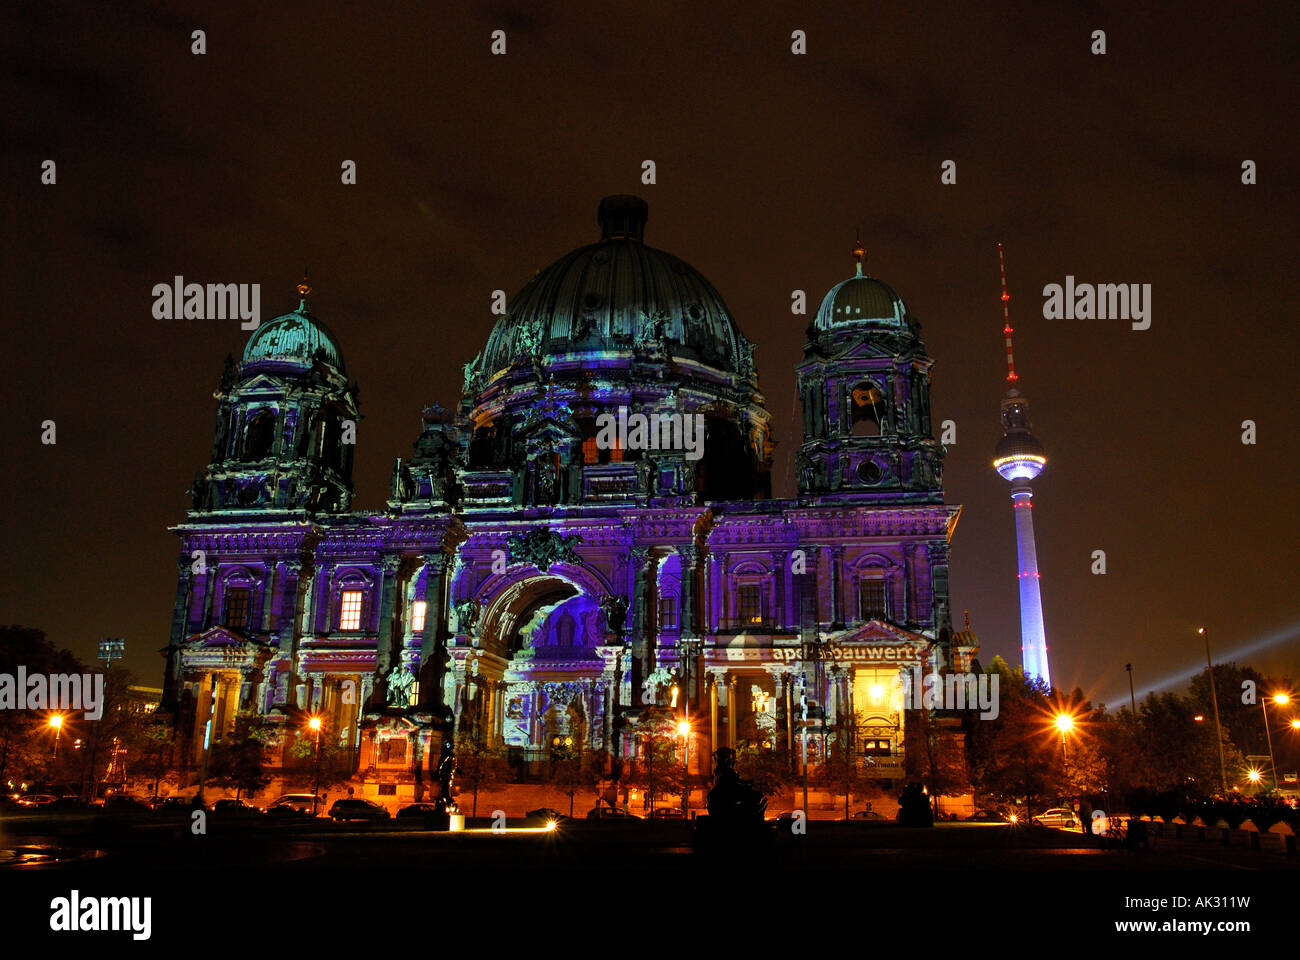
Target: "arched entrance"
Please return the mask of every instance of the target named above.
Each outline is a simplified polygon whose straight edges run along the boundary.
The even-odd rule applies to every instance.
[[[486,655],[479,660],[500,672],[494,677],[499,708],[491,712],[491,737],[508,749],[519,773],[544,776],[559,757],[590,756],[604,749],[604,717],[613,692],[602,649],[610,642],[600,602],[607,594],[607,586],[589,570],[575,565],[554,565],[544,574],[529,565],[488,580],[481,586],[478,642]]]

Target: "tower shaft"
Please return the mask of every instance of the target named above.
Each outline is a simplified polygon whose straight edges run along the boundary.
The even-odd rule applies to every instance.
[[[1047,650],[1041,600],[1040,579],[1038,569],[1032,511],[1032,488],[1027,478],[1013,481],[1012,496],[1016,522],[1022,653],[1022,662],[1024,673],[1050,684]]]

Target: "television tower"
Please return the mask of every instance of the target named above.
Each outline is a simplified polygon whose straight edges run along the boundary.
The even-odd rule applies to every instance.
[[[1010,323],[1003,245],[998,243],[1008,371],[1007,378],[1008,390],[1000,405],[1004,435],[996,446],[993,466],[1000,476],[1011,483],[1011,494],[1016,521],[1020,607],[1022,664],[1024,674],[1050,684],[1046,638],[1043,619],[1032,515],[1032,480],[1040,474],[1046,463],[1043,446],[1031,431],[1027,401],[1019,394],[1012,350],[1012,327]]]

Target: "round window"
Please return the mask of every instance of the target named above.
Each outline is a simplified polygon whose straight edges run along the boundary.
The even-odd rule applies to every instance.
[[[859,478],[864,484],[873,485],[879,483],[883,476],[883,472],[880,466],[875,462],[871,460],[865,460],[858,466],[857,473]]]

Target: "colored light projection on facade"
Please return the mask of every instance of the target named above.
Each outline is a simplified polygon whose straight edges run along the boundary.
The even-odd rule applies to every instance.
[[[607,773],[639,755],[644,725],[664,711],[689,712],[692,770],[706,775],[712,750],[727,745],[785,746],[866,714],[881,777],[902,776],[901,672],[920,665],[966,668],[978,645],[973,633],[952,631],[947,559],[960,508],[943,503],[943,446],[930,435],[930,370],[919,323],[890,287],[858,270],[825,295],[795,371],[803,410],[796,497],[771,498],[773,433],[749,342],[710,282],[684,261],[644,244],[647,205],[636,197],[607,197],[599,205],[600,240],[565,255],[529,280],[497,321],[482,352],[467,363],[458,405],[425,407],[412,455],[396,460],[386,505],[352,509],[352,446],[340,441],[360,415],[338,343],[306,306],[263,326],[221,379],[213,459],[195,480],[193,510],[175,530],[182,545],[167,674],[167,699],[181,714],[188,750],[200,758],[206,717],[219,741],[243,714],[265,720],[268,742],[288,755],[307,715],[320,716],[335,747],[352,753],[362,791],[421,795],[428,786],[427,769],[446,729],[506,749],[521,774],[547,764],[557,743],[599,757]],[[703,450],[634,448],[598,442],[598,419],[620,412],[702,418]],[[800,691],[816,706],[803,717]]]

